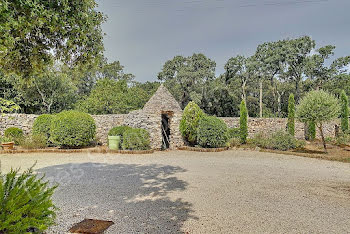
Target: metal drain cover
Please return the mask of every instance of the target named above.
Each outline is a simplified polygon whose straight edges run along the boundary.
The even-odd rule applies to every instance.
[[[111,221],[98,220],[90,219],[86,219],[74,225],[69,231],[71,233],[76,233],[95,234],[100,234],[104,232],[106,230],[112,225],[115,223]]]

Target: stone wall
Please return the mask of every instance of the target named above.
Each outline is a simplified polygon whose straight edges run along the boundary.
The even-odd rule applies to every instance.
[[[149,131],[151,139],[151,144],[152,148],[160,148],[162,144],[161,116],[162,112],[150,113],[139,110],[126,114],[104,115],[92,115],[96,122],[97,130],[97,139],[105,144],[107,141],[107,136],[108,132],[112,127],[120,125],[128,125],[132,127],[144,128]],[[270,134],[278,130],[286,129],[287,119],[281,118],[249,118],[248,121],[249,136],[251,137],[255,134],[262,133]],[[24,130],[25,133],[30,133],[32,128],[33,123],[37,115],[23,114],[8,114],[10,115],[0,116],[0,134],[3,135],[4,130],[9,127],[18,127]],[[175,113],[169,113],[169,123],[171,131],[170,140],[170,145],[172,149],[183,145],[182,138],[179,129],[179,125],[182,114],[180,111]],[[340,124],[339,120],[324,125],[324,130],[325,136],[334,137],[335,133],[335,126]],[[223,119],[229,127],[239,127],[239,118],[226,117],[220,119]],[[296,132],[296,137],[302,139],[304,138],[304,124],[297,121],[295,126]],[[317,129],[317,139],[320,135]]]
[[[248,118],[248,133],[249,137],[251,137],[258,133],[270,134],[279,130],[286,130],[287,122],[287,118]],[[335,120],[324,125],[323,129],[325,137],[335,137],[335,125],[340,125],[340,120]],[[304,139],[304,123],[297,121],[295,123],[295,134],[296,138]],[[229,117],[221,117],[229,127],[239,127],[239,118]],[[320,138],[320,134],[317,128],[316,138]]]
[[[11,127],[18,127],[22,129],[27,135],[31,132],[34,121],[39,115],[27,114],[9,114],[4,116],[0,116],[0,135],[3,135],[5,129]],[[112,127],[117,126],[123,124],[124,120],[127,115],[119,114],[113,114],[109,115],[91,115],[95,120],[96,125],[97,129],[97,136],[96,134],[97,139],[103,143],[107,143],[107,136],[108,132]]]

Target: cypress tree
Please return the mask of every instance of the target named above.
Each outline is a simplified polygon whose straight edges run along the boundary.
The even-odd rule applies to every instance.
[[[341,93],[340,98],[341,96],[341,129],[343,133],[347,133],[349,129],[349,102],[348,97],[345,92],[344,89]]]
[[[246,143],[248,134],[248,112],[244,101],[243,99],[240,105],[240,137],[241,143]]]
[[[290,94],[288,102],[288,118],[287,129],[288,133],[292,135],[293,137],[295,134],[295,102],[294,95],[292,94]]]
[[[307,124],[308,140],[312,140],[311,141],[315,140],[316,136],[316,126],[314,121],[309,121]]]

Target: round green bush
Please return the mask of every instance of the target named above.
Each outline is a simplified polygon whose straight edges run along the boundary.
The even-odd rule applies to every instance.
[[[180,131],[185,141],[189,143],[191,145],[195,145],[197,141],[198,125],[200,120],[204,115],[204,113],[197,104],[193,102],[189,102],[187,106],[185,107],[180,124]]]
[[[55,145],[63,147],[78,147],[90,145],[94,141],[96,133],[96,127],[94,119],[88,114],[82,112],[74,111],[63,111],[53,117],[51,125],[50,139]]]
[[[123,136],[123,140],[122,147],[125,150],[145,150],[150,149],[150,137],[148,131],[144,129],[138,128],[132,128],[130,129],[125,131]]]
[[[15,127],[10,127],[5,130],[4,135],[5,137],[10,139],[16,143],[14,144],[18,144],[21,138],[23,138],[24,134],[22,129]]]
[[[33,125],[33,135],[43,135],[45,136],[48,143],[49,143],[50,135],[50,130],[53,117],[53,115],[47,114],[43,114],[36,118]]]
[[[210,116],[203,116],[199,122],[198,133],[198,142],[200,146],[207,148],[216,148],[225,146],[228,140],[228,130],[227,126],[224,121],[216,117]]]

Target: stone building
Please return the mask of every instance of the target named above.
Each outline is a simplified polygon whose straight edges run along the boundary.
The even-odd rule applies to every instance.
[[[179,130],[179,126],[182,114],[182,110],[179,104],[167,89],[162,84],[155,93],[145,105],[143,109],[130,112],[124,119],[123,124],[133,127],[142,128],[146,129],[150,133],[151,143],[151,147],[155,149],[164,149],[168,148],[173,149],[183,145],[183,141]]]

